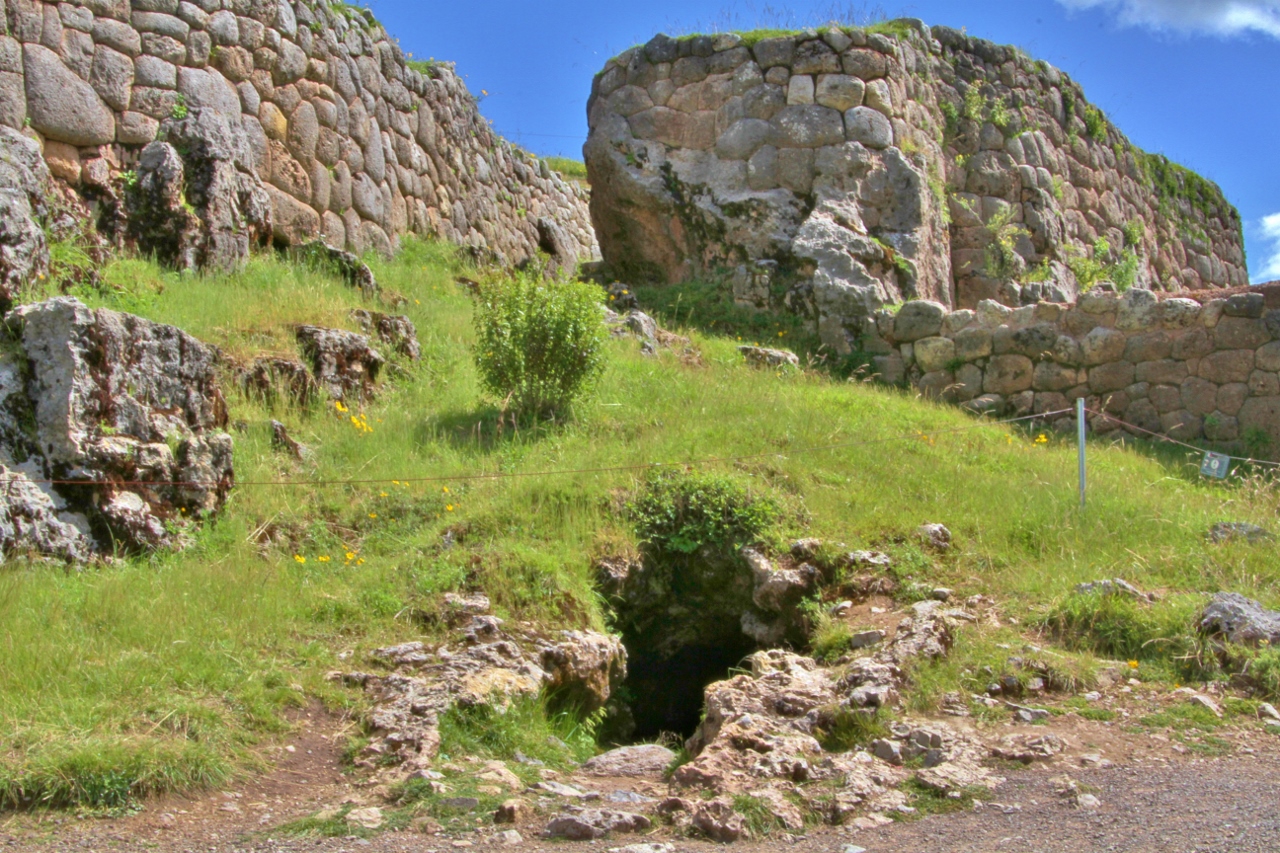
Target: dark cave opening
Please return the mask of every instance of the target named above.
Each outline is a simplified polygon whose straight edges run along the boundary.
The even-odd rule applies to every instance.
[[[634,742],[650,742],[663,735],[674,734],[685,740],[694,733],[702,719],[704,691],[708,685],[730,677],[730,671],[741,664],[743,658],[755,651],[757,646],[743,635],[739,640],[735,639],[714,643],[702,643],[682,646],[669,655],[647,653],[639,648],[629,651],[628,673],[626,691],[635,728],[630,738]]]

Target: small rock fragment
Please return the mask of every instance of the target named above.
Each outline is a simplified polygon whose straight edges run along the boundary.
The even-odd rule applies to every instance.
[[[367,807],[352,810],[345,817],[345,821],[350,825],[372,830],[382,826],[384,819],[381,809],[376,807]]]
[[[950,549],[952,542],[952,537],[948,528],[941,524],[929,523],[923,525],[917,529],[917,538],[926,546],[936,551],[943,552]]]

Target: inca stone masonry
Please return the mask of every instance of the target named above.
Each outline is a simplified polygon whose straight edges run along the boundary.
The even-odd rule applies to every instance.
[[[92,202],[113,202],[120,174],[154,172],[153,186],[169,187],[174,169],[185,169],[187,181],[227,197],[194,202],[205,231],[225,233],[190,257],[224,267],[244,257],[256,226],[277,243],[294,244],[321,237],[335,247],[390,252],[404,233],[434,235],[467,245],[500,262],[519,263],[542,248],[562,258],[590,259],[596,252],[584,191],[562,180],[539,161],[498,138],[478,113],[475,100],[448,64],[411,63],[365,9],[325,0],[82,0],[58,3],[39,0],[0,0],[0,123],[37,136],[52,172]],[[183,144],[142,156],[148,145],[171,136],[165,125],[193,117],[200,119],[173,133]]]
[[[910,20],[868,30],[833,28],[759,40],[732,34],[674,39],[661,35],[610,60],[595,79],[589,109],[590,136],[585,151],[593,189],[592,212],[604,259],[627,276],[667,282],[721,276],[731,279],[737,301],[766,310],[790,310],[812,318],[825,344],[840,352],[862,349],[870,312],[909,299],[932,300],[950,308],[972,308],[989,298],[1013,307],[1048,299],[1067,302],[1100,277],[1155,290],[1194,290],[1247,284],[1240,218],[1215,185],[1174,164],[1133,147],[1064,73],[1011,49]]]

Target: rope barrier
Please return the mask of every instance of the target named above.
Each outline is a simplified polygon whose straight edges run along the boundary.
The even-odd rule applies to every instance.
[[[602,473],[614,473],[662,468],[689,467],[721,463],[745,461],[770,457],[793,456],[839,449],[871,446],[897,442],[918,440],[922,437],[949,435],[997,426],[1009,425],[1067,414],[1073,411],[1068,409],[991,422],[979,422],[968,426],[872,440],[843,442],[799,448],[785,452],[773,451],[726,457],[707,457],[691,460],[577,469],[562,469],[527,472],[498,472],[486,474],[466,474],[423,477],[369,478],[320,480],[266,480],[235,483],[235,487],[304,487],[313,488],[341,486],[480,481]],[[85,479],[36,479],[11,477],[0,480],[6,486],[19,482],[58,486],[100,486],[109,485],[124,488],[215,488],[226,484],[215,481],[101,481]]]
[[[1112,422],[1126,429],[1145,434],[1159,441],[1180,446],[1201,454],[1208,452],[1205,448],[1199,447],[1163,434],[1129,423],[1109,414],[1089,409],[1085,410],[1092,415],[1106,418]],[[1280,463],[1273,462],[1245,457],[1232,456],[1227,454],[1220,454],[1231,460],[1267,467],[1280,468]]]

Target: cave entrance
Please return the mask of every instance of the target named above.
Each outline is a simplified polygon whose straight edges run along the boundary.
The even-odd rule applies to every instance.
[[[626,691],[635,728],[630,739],[637,742],[649,742],[665,734],[676,734],[684,741],[693,734],[702,720],[705,688],[714,682],[726,679],[732,669],[740,665],[744,657],[756,650],[756,645],[744,636],[720,642],[685,645],[668,654],[657,654],[640,646],[628,648],[628,674]]]

